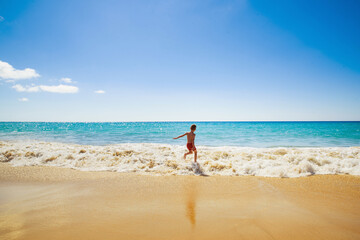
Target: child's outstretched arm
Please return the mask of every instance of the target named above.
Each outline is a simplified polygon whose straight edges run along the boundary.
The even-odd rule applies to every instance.
[[[179,136],[172,139],[177,139],[185,136],[186,135],[188,134],[186,133],[184,134]]]

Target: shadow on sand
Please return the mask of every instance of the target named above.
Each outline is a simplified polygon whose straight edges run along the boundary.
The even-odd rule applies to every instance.
[[[193,161],[192,166],[193,170],[195,174],[201,176],[207,177],[210,176],[205,173],[204,172],[199,163],[194,163]]]

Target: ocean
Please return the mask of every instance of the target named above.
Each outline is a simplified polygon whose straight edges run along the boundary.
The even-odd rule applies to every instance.
[[[124,143],[158,143],[178,145],[184,145],[184,140],[173,140],[172,138],[189,131],[190,125],[197,124],[196,137],[196,144],[203,146],[217,146],[260,147],[341,147],[360,146],[360,122],[193,122],[121,122],[95,123],[61,122],[0,122],[0,139],[5,140],[34,140],[91,145],[102,145]]]
[[[360,175],[360,122],[110,122],[100,123],[66,122],[0,122],[0,161],[9,162],[14,166],[45,165],[72,168],[87,171],[102,171],[135,172],[158,175],[184,175],[193,174],[222,175],[251,175],[275,177],[292,177],[307,176],[317,174],[345,174]],[[193,166],[190,161],[193,157],[189,156],[185,162],[182,157],[186,150],[186,138],[175,140],[171,139],[188,131],[192,123],[197,125],[195,144],[198,149],[198,166]]]

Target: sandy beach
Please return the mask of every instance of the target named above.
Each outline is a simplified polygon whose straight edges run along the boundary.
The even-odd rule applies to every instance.
[[[158,0],[154,1],[10,0],[0,0],[0,240],[360,240],[360,1],[250,1],[244,0],[180,1]]]
[[[345,175],[330,175],[295,178],[272,178],[245,176],[241,177],[231,177],[219,176],[211,177],[189,176],[150,176],[109,172],[84,172],[75,170],[41,166],[23,167],[13,167],[6,163],[0,163],[0,239],[7,239],[360,239],[360,177]]]

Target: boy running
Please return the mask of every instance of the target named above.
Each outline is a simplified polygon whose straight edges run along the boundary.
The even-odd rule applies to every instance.
[[[197,152],[194,141],[196,136],[194,132],[195,132],[196,128],[196,126],[194,123],[190,128],[191,131],[177,137],[172,139],[177,139],[182,137],[186,135],[187,137],[187,149],[190,151],[184,154],[184,158],[186,161],[186,156],[193,153],[194,151],[194,161],[196,164],[197,160]]]

